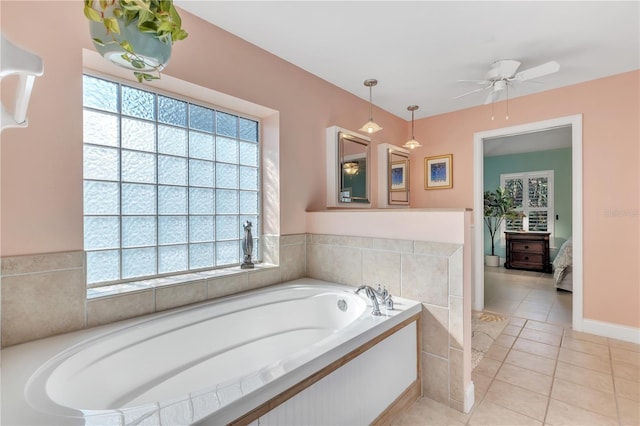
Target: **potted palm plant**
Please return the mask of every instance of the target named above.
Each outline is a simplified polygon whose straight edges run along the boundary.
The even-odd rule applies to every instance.
[[[132,69],[139,82],[158,79],[160,72],[168,63],[173,43],[189,36],[182,26],[182,22],[172,0],[84,0],[84,14],[90,22],[90,31],[94,45],[100,54],[117,65]]]
[[[491,239],[491,255],[485,255],[485,264],[488,266],[500,266],[499,256],[495,255],[495,237],[502,224],[505,219],[514,220],[523,217],[523,213],[515,210],[515,201],[511,193],[503,187],[499,187],[494,191],[484,191],[484,219],[489,231]]]

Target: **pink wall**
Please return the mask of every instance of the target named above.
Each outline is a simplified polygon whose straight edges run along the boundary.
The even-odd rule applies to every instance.
[[[412,164],[420,164],[411,170],[411,187],[412,207],[473,207],[473,134],[477,132],[577,114],[583,114],[584,311],[585,318],[640,327],[640,270],[637,263],[640,258],[640,228],[639,224],[640,184],[640,70],[511,100],[509,101],[509,121],[505,120],[505,101],[495,105],[495,120],[491,121],[491,106],[482,106],[420,120],[415,123],[415,136],[425,146],[415,150],[411,156]],[[424,191],[422,162],[424,157],[453,153],[453,189]]]
[[[11,129],[2,132],[1,251],[2,256],[74,250],[82,250],[82,48],[93,49],[80,2],[58,1],[28,2],[3,0],[0,4],[2,8],[2,31],[14,43],[42,56],[46,73],[36,81],[28,112],[29,128]],[[368,102],[350,94],[242,40],[183,11],[183,26],[191,34],[187,39],[176,44],[171,62],[164,72],[169,75],[280,111],[280,233],[305,233],[305,212],[307,208],[323,208],[325,200],[325,129],[333,124],[356,131],[369,117]],[[406,121],[375,108],[374,117],[386,129],[372,137],[373,143],[394,142],[393,135],[405,136]],[[64,24],[44,36],[32,28],[47,28],[55,18]],[[371,189],[375,204],[376,182],[373,178]],[[363,84],[362,95],[365,99],[369,93]],[[376,164],[376,150],[374,146],[372,164]],[[2,98],[10,102],[8,89]],[[362,81],[375,75],[362,75]],[[8,88],[8,82],[2,81],[3,88]]]
[[[412,205],[416,207],[473,207],[472,137],[474,132],[580,113],[584,114],[584,236],[585,248],[584,313],[587,318],[639,327],[640,321],[639,283],[638,162],[639,71],[629,73],[510,101],[510,120],[506,123],[499,110],[504,104],[496,104],[496,121],[490,121],[490,107],[479,107],[416,121],[415,136],[426,146],[412,153]],[[3,256],[52,252],[82,249],[82,48],[92,48],[80,1],[27,1],[0,1],[2,31],[11,41],[44,57],[45,75],[37,79],[28,112],[29,128],[3,130],[1,146],[0,252]],[[368,116],[368,103],[264,51],[185,12],[182,20],[191,37],[177,44],[167,74],[280,111],[280,232],[286,234],[305,232],[305,210],[325,207],[325,128],[334,124],[355,131]],[[422,157],[447,153],[454,154],[454,189],[427,192],[423,188]],[[408,136],[409,124],[403,119],[376,109],[373,116],[385,129],[372,137],[374,143],[402,144]],[[32,28],[47,28],[55,21],[64,23],[44,35]],[[372,201],[376,206],[376,179],[372,179]],[[628,213],[606,216],[607,209]],[[372,164],[377,164],[377,153],[374,146]],[[2,91],[5,102],[10,90]],[[361,75],[363,81],[376,75]],[[362,97],[368,94],[363,85]],[[3,90],[10,82],[2,82]]]

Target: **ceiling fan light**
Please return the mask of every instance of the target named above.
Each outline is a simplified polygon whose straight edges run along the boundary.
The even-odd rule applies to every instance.
[[[364,132],[371,133],[369,134],[374,133],[379,131],[383,129],[375,122],[376,121],[370,120],[362,126],[359,130]]]

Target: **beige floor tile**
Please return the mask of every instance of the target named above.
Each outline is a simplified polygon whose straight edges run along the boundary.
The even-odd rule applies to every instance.
[[[614,347],[628,350],[636,352],[640,352],[640,345],[629,342],[617,340],[615,339],[608,339],[609,341],[609,346],[613,348]]]
[[[553,377],[506,363],[502,365],[495,377],[496,380],[500,380],[525,389],[547,396],[550,394]]]
[[[562,336],[564,332],[564,328],[560,326],[555,325],[537,321],[528,321],[524,328],[531,329],[541,331]]]
[[[498,380],[494,380],[486,394],[483,402],[490,402],[516,412],[541,421],[544,421],[545,414],[548,401],[548,396],[544,396],[518,386]]]
[[[504,347],[509,348],[512,346],[516,339],[516,337],[508,335],[507,335],[503,333],[497,337],[493,343]]]
[[[639,382],[627,380],[619,377],[614,377],[615,389],[616,396],[622,397],[628,399],[640,402],[640,384]]]
[[[546,322],[567,327],[572,326],[572,317],[571,308],[561,308],[557,309],[553,307],[546,318]]]
[[[625,425],[634,426],[640,425],[640,402],[628,400],[624,398],[618,398],[618,405],[620,421],[621,425]]]
[[[474,373],[481,374],[490,378],[493,378],[500,367],[501,363],[498,361],[488,358],[484,357],[476,367],[473,371]]]
[[[583,340],[595,343],[606,345],[608,341],[606,337],[594,335],[592,334],[576,331],[568,327],[565,331],[564,336],[572,338],[578,340]]]
[[[562,339],[562,335],[553,334],[537,330],[531,329],[525,327],[521,332],[519,337],[530,340],[555,346],[560,346],[561,341]]]
[[[553,384],[551,398],[565,402],[587,410],[593,411],[605,416],[614,418],[617,416],[616,403],[614,395],[610,393],[603,392],[557,378],[555,378]]]
[[[618,425],[617,419],[607,417],[557,400],[551,399],[549,404],[545,422],[546,425],[559,426],[567,425],[568,426],[609,426]]]
[[[581,352],[606,358],[609,358],[609,350],[608,346],[587,341],[574,339],[570,337],[565,337],[562,341],[562,347]]]
[[[484,397],[493,379],[484,375],[475,373],[475,371],[473,371],[471,377],[474,384],[474,399],[476,407]]]
[[[421,425],[464,425],[470,416],[459,412],[443,404],[425,397],[419,399],[408,409],[398,417],[392,421],[392,425],[420,426]]]
[[[514,314],[531,320],[542,321],[546,321],[549,311],[547,310],[541,311],[535,310],[521,309],[517,309]]]
[[[517,326],[519,327],[523,327],[527,321],[526,319],[516,317],[512,317],[510,320],[509,325]]]
[[[611,364],[608,358],[603,358],[561,347],[558,360],[589,369],[601,372],[611,374]]]
[[[541,373],[551,376],[553,376],[556,365],[555,360],[540,356],[512,349],[505,360],[504,362],[517,366]]]
[[[533,425],[542,425],[542,422],[536,420],[490,402],[485,400],[483,400],[481,404],[474,410],[470,419],[467,425],[478,425],[507,426],[522,425],[520,426]]]
[[[622,361],[612,360],[611,363],[613,367],[614,376],[619,377],[632,381],[640,382],[640,368],[639,366],[623,362]]]
[[[521,351],[541,356],[552,359],[556,359],[558,355],[559,348],[555,346],[549,345],[542,343],[531,341],[526,339],[518,338],[514,344],[512,348]]]
[[[510,324],[508,325],[507,325],[503,331],[503,334],[517,337],[520,333],[523,327]]]
[[[592,389],[599,390],[604,392],[613,393],[614,389],[612,375],[598,372],[560,361],[557,366],[555,374],[555,377],[577,384],[588,387]]]
[[[503,346],[497,345],[492,345],[486,353],[485,356],[486,357],[502,362],[506,357],[509,351],[509,348]]]
[[[622,361],[634,365],[640,366],[640,353],[624,349],[612,347],[610,348],[611,354],[611,359],[618,361]]]

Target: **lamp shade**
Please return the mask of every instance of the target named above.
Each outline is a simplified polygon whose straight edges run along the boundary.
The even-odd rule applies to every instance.
[[[376,121],[370,120],[362,126],[359,130],[365,132],[370,133],[374,133],[383,129],[375,122]]]

